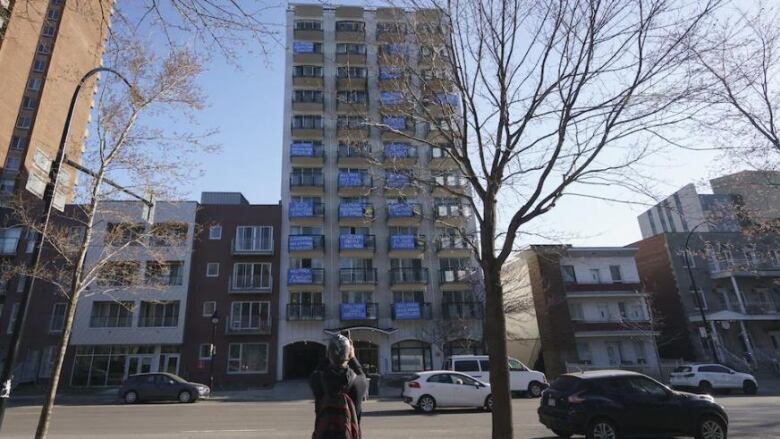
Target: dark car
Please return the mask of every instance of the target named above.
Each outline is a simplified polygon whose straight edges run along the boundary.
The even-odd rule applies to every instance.
[[[561,437],[568,437],[574,434],[583,434],[592,439],[612,439],[636,436],[693,436],[703,439],[725,439],[727,435],[728,418],[723,408],[709,396],[674,391],[649,377],[635,372],[609,370],[564,374],[554,381],[548,389],[543,392],[538,413],[540,422]]]
[[[151,401],[172,400],[184,403],[194,402],[200,398],[207,398],[210,394],[210,388],[202,384],[189,382],[176,375],[165,373],[148,373],[129,376],[119,389],[118,396],[126,403],[131,404],[143,401]]]

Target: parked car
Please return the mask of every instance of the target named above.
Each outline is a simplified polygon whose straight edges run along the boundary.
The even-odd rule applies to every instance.
[[[746,394],[753,395],[757,393],[758,389],[758,385],[754,376],[750,374],[735,371],[725,366],[717,364],[692,364],[677,367],[670,375],[670,383],[673,388],[688,389],[697,389],[702,392],[710,394],[715,390],[727,390],[740,389]]]
[[[126,404],[132,404],[143,401],[162,400],[171,400],[186,403],[190,403],[202,398],[210,397],[210,388],[202,384],[189,382],[176,375],[168,373],[147,373],[129,376],[119,389],[118,395]]]
[[[544,389],[548,387],[547,379],[544,373],[530,369],[518,360],[510,357],[508,361],[510,372],[510,388],[513,393],[520,393],[525,394],[531,397],[539,397]],[[490,383],[490,367],[488,355],[456,355],[445,358],[443,369],[456,371],[465,373],[482,382]]]
[[[466,374],[443,370],[445,371],[428,371],[415,374],[410,381],[405,382],[402,395],[405,402],[417,410],[427,413],[434,412],[437,408],[446,407],[476,407],[491,411],[493,407],[493,399],[489,384],[477,380]]]
[[[543,393],[538,411],[539,421],[560,437],[567,438],[575,434],[585,434],[588,439],[613,439],[637,436],[693,436],[703,439],[727,439],[728,418],[723,408],[710,395],[699,395],[674,391],[649,377],[635,372],[611,370],[565,374],[559,377]]]

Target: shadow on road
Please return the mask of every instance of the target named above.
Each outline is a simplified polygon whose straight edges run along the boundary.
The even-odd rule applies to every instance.
[[[418,412],[410,408],[408,409],[400,409],[376,411],[365,411],[362,413],[362,417],[392,417],[411,416],[434,417],[440,415],[459,415],[471,413],[488,413],[480,409],[455,409],[437,410],[436,412],[429,414]]]

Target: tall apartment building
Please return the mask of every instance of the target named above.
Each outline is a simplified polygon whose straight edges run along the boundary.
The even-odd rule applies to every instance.
[[[747,171],[724,176],[710,181],[714,194],[698,194],[691,184],[674,194],[686,208],[673,210],[661,202],[638,217],[644,239],[638,243],[637,265],[664,319],[661,331],[661,353],[668,357],[713,361],[713,348],[717,360],[739,368],[774,368],[780,357],[780,235],[775,225],[780,214],[777,210],[779,173],[753,172]],[[715,198],[723,201],[716,204],[711,202]],[[706,338],[705,326],[712,337]],[[759,223],[770,226],[755,227]],[[665,223],[658,220],[666,216]]]
[[[661,376],[660,362],[655,337],[658,333],[655,327],[657,323],[648,306],[647,300],[648,294],[641,283],[634,259],[637,249],[629,247],[585,247],[534,245],[520,255],[527,267],[524,276],[519,276],[513,281],[520,284],[521,289],[530,290],[538,326],[546,375],[555,377],[563,373],[592,369],[629,369],[655,376]],[[510,292],[515,285],[505,285]]]
[[[275,382],[277,355],[278,300],[280,280],[279,271],[281,232],[281,205],[252,205],[239,193],[203,192],[197,215],[198,231],[194,242],[183,355],[183,376],[192,381],[209,383],[213,369],[215,386],[250,386],[269,385]]]
[[[432,11],[293,4],[288,8],[282,197],[282,239],[280,312],[286,319],[280,323],[277,379],[307,376],[322,357],[328,336],[349,328],[359,359],[372,374],[391,375],[438,367],[447,353],[481,351],[483,300],[475,290],[476,265],[460,234],[474,232],[474,221],[464,201],[449,191],[416,183],[427,178],[467,191],[464,179],[457,174],[455,165],[439,149],[408,140],[410,136],[436,135],[414,119],[404,94],[410,68],[433,78],[432,54],[441,52],[444,32],[439,19]],[[439,92],[446,92],[446,81],[438,81]]]

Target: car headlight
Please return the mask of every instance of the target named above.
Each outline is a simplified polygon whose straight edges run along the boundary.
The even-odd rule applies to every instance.
[[[200,395],[204,395],[210,393],[210,389],[206,386],[198,386],[197,389]]]

